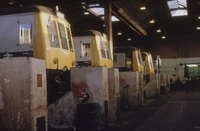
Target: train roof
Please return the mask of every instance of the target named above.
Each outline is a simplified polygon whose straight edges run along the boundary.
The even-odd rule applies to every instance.
[[[101,36],[102,37],[103,36],[101,32],[94,30],[82,30],[77,32],[76,31],[75,36]]]
[[[50,14],[55,15],[55,14],[51,8],[44,6],[34,5],[30,5],[32,6],[28,6],[16,7],[8,8],[0,9],[0,15],[4,15],[15,14],[25,13],[32,12],[44,12]]]
[[[133,46],[117,46],[119,47],[114,47],[114,53],[122,53],[135,50],[138,51],[139,51],[139,49]]]

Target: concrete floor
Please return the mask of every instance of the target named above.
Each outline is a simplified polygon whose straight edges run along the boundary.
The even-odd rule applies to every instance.
[[[172,91],[166,95],[162,95],[159,97],[155,99],[150,99],[146,100],[146,105],[140,109],[132,111],[122,111],[121,114],[121,118],[118,122],[114,124],[110,124],[110,126],[105,130],[108,131],[196,131],[200,130],[200,92],[200,89],[190,90],[188,94],[185,90]]]

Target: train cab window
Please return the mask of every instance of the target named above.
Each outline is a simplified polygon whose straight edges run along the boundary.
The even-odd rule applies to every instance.
[[[152,58],[153,57],[149,56],[150,57],[149,61],[150,59],[150,68],[153,68],[153,63]]]
[[[59,48],[60,47],[58,39],[58,35],[56,27],[56,25],[55,21],[47,19],[48,23],[47,26],[49,38],[49,40],[51,47],[54,47]]]
[[[60,23],[58,23],[59,27],[60,37],[63,50],[64,49],[68,49],[67,41],[65,29],[64,25]]]
[[[67,34],[69,45],[71,51],[73,51],[72,38],[72,36],[69,28],[67,26]]]
[[[108,49],[108,44],[109,43],[105,42],[106,49],[107,57],[108,59],[112,58],[110,56],[109,47]]]
[[[82,46],[82,56],[90,56],[90,43],[83,43]]]
[[[100,44],[100,49],[102,58],[106,58],[106,53],[104,48],[104,44],[101,39]]]
[[[142,61],[139,53],[137,53],[138,65],[142,65]]]
[[[27,23],[25,24],[21,24],[20,27],[20,34],[19,43],[22,44],[31,44],[32,40],[31,37],[32,39],[32,27],[31,23]]]

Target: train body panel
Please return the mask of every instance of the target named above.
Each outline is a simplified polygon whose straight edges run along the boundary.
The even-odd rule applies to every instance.
[[[86,33],[84,33],[79,36],[73,37],[75,49],[76,51],[76,61],[80,66],[83,65],[89,66],[87,65],[94,66],[105,66],[109,68],[112,68],[112,60],[110,56],[110,51],[108,47],[108,42],[106,38],[100,32],[96,31],[89,30],[89,31],[85,31]],[[87,34],[88,32],[90,33],[88,34]]]

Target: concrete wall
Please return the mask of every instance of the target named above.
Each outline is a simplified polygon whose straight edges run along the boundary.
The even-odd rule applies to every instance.
[[[100,109],[98,110],[98,114],[100,114],[101,118],[100,117],[96,118],[100,120],[97,121],[105,121],[105,114],[106,113],[105,110],[109,110],[104,108],[109,105],[105,105],[105,102],[108,102],[109,98],[108,87],[108,69],[105,67],[76,67],[71,69],[71,81],[73,96],[76,104],[80,104],[79,100],[78,95],[82,91],[86,91],[90,97],[89,98],[85,103],[93,103],[100,106]],[[76,116],[79,117],[81,116]],[[103,117],[104,119],[102,119]]]
[[[119,80],[119,70],[116,68],[112,68],[108,69],[108,83],[109,103],[108,101],[109,105],[109,109],[108,114],[110,124],[111,123],[116,121],[117,119],[117,118],[119,111],[119,104],[118,100],[120,96]]]
[[[121,72],[119,73],[120,79],[119,77],[120,81],[120,94],[121,104],[124,108],[131,109],[136,109],[138,107],[139,103],[139,89],[140,91],[139,84],[139,73],[137,72]]]
[[[152,74],[150,74],[150,81],[151,82],[147,83],[148,84],[144,86],[144,90],[145,92],[146,98],[150,98],[157,97],[159,94],[160,96],[160,74],[156,73]]]
[[[46,76],[45,61],[40,59],[28,58],[22,57],[24,58],[8,58],[0,59],[0,98],[0,130],[17,131],[15,130],[25,131],[48,130],[47,123],[47,101]]]
[[[199,41],[200,43],[199,35],[193,35],[189,36],[166,36],[168,37],[164,40],[160,39],[155,39],[151,38],[151,40],[147,41],[147,50],[153,54],[157,54],[161,56],[161,58],[172,58],[175,56],[177,56],[179,58],[183,58],[198,57],[200,56],[199,47],[200,49]]]
[[[139,99],[140,105],[142,105],[144,104],[144,77],[142,72],[139,72],[139,92],[140,96],[139,97],[140,101]]]
[[[75,104],[75,103],[72,91],[69,91],[61,98],[52,104],[48,106],[48,124],[53,128],[60,129],[73,128],[74,126],[75,117],[77,104]]]

